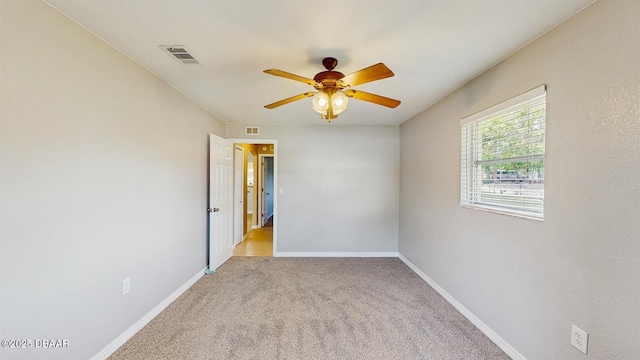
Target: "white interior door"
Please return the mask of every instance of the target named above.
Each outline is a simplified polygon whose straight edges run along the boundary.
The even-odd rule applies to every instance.
[[[234,166],[234,238],[234,246],[242,242],[244,233],[243,229],[244,215],[243,201],[244,193],[244,150],[240,147],[235,147]]]
[[[232,168],[233,144],[225,139],[214,135],[210,135],[210,154],[209,215],[210,220],[209,241],[209,271],[214,271],[231,257],[233,252],[232,233],[233,228],[232,217],[233,177]]]

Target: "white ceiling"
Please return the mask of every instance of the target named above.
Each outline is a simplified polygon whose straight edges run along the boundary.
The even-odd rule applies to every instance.
[[[275,68],[310,78],[323,69],[321,59],[330,56],[339,59],[337,71],[347,74],[382,61],[395,73],[395,77],[361,85],[357,89],[401,100],[402,104],[394,109],[356,100],[350,101],[348,109],[331,124],[368,125],[397,125],[409,119],[588,5],[592,0],[265,0],[45,0],[50,4],[161,78],[227,124],[266,125],[316,125],[325,123],[311,108],[311,99],[304,99],[272,110],[264,109],[264,105],[314,89],[306,84],[264,74],[262,70]],[[158,45],[185,45],[200,65],[182,65],[161,50]]]

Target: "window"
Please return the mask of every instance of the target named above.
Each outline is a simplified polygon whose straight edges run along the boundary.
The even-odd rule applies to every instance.
[[[545,145],[546,91],[544,85],[461,120],[461,206],[486,210],[523,217],[542,220],[544,208],[544,167]]]

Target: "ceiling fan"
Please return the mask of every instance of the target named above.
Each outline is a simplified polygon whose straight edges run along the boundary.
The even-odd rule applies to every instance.
[[[312,79],[307,78],[280,70],[274,69],[264,70],[265,73],[305,83],[314,87],[318,91],[308,92],[284,99],[265,106],[269,110],[304,98],[313,97],[312,102],[313,109],[320,114],[322,119],[330,121],[335,118],[347,108],[349,97],[377,104],[391,108],[397,107],[401,102],[390,98],[353,89],[351,87],[394,76],[393,72],[382,63],[379,63],[346,75],[333,70],[339,62],[334,58],[328,57],[323,59],[322,63],[326,70],[319,73]]]

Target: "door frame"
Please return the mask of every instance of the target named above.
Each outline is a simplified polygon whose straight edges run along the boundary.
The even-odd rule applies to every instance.
[[[245,190],[244,181],[244,173],[245,151],[243,147],[239,146],[234,143],[234,152],[233,175],[233,223],[234,227],[233,234],[233,241],[234,247],[241,243],[244,239],[244,230],[243,232],[245,218],[244,201],[244,194]],[[241,174],[240,178],[237,178],[236,160],[236,156],[238,156],[238,150],[240,154],[240,168]],[[236,217],[240,213],[240,227],[238,230],[238,220]],[[237,200],[238,190],[241,197],[239,204]],[[237,238],[240,240],[236,242]]]
[[[228,140],[234,144],[258,144],[273,145],[273,257],[278,256],[278,196],[280,193],[280,189],[278,186],[278,140],[274,139],[255,139],[229,138]],[[258,158],[257,153],[255,158]],[[257,176],[254,173],[253,177]]]
[[[261,139],[253,138],[249,139],[243,138],[228,138],[227,140],[232,142],[234,144],[262,144],[273,145],[274,150],[273,155],[273,170],[274,174],[273,185],[274,189],[273,200],[274,203],[273,208],[273,255],[274,257],[278,256],[277,248],[278,228],[278,196],[281,190],[278,186],[278,148],[276,139]],[[253,159],[257,160],[260,154],[256,154]],[[259,175],[254,173],[254,180],[256,175]],[[257,170],[259,174],[261,169]],[[254,189],[256,188],[254,184]]]

